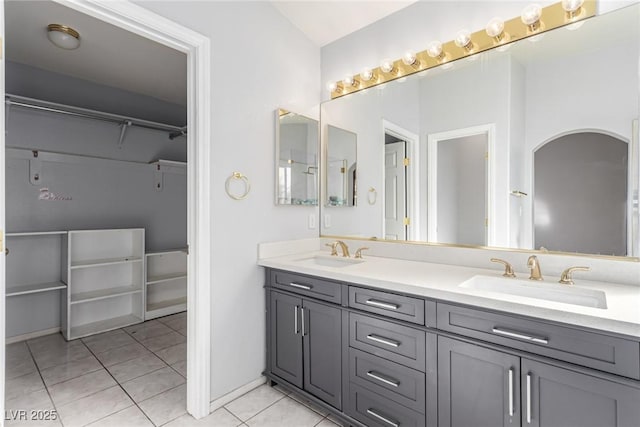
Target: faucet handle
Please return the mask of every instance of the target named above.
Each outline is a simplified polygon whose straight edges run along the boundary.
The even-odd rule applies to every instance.
[[[590,271],[590,267],[580,266],[574,266],[576,267],[572,267],[568,268],[562,272],[561,277],[559,281],[559,283],[568,285],[572,285],[575,283],[574,282],[572,278],[572,273],[575,271]]]
[[[331,256],[338,256],[337,249],[338,242],[333,242],[331,243],[326,243],[325,246],[327,246],[331,248]]]
[[[490,261],[493,262],[500,263],[504,265],[505,269],[503,276],[508,277],[516,277],[516,274],[514,273],[512,265],[508,262],[504,260],[497,258],[491,258]]]
[[[364,258],[362,256],[362,251],[369,250],[369,248],[367,247],[361,247],[356,250],[354,258],[360,259]]]

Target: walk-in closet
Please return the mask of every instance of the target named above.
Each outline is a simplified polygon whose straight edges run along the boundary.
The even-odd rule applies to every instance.
[[[5,3],[6,61],[5,123],[6,127],[6,293],[6,368],[5,421],[8,426],[32,420],[35,413],[45,425],[83,425],[116,415],[139,425],[160,425],[185,409],[187,310],[187,81],[186,55],[51,1],[13,1]]]

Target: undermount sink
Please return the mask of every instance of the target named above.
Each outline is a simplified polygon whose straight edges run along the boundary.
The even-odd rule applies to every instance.
[[[358,264],[365,262],[361,259],[347,258],[343,257],[331,256],[323,256],[317,255],[315,256],[296,260],[296,262],[309,265],[322,266],[328,267],[341,268]]]
[[[501,277],[497,277],[477,275],[459,285],[460,287],[506,294],[562,303],[602,309],[607,309],[606,294],[602,291],[582,288],[571,285],[563,285],[556,283],[550,283]]]

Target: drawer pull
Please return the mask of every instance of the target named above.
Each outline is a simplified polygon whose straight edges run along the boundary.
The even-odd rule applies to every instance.
[[[527,424],[531,424],[532,417],[531,400],[531,374],[527,374],[526,381],[526,393],[527,397],[526,402],[526,408],[527,416],[526,414]]]
[[[509,416],[513,416],[514,414],[514,369],[510,367],[508,374],[508,379],[509,391],[508,389],[509,397]]]
[[[399,309],[399,305],[380,301],[372,299],[369,299],[365,301],[366,304],[386,309],[393,310],[397,310]]]
[[[289,285],[293,287],[300,288],[298,289],[311,290],[312,288],[312,286],[300,284],[294,282],[290,282]]]
[[[367,371],[366,375],[374,379],[386,384],[394,387],[398,387],[400,383],[400,382],[395,380],[386,378],[380,374],[373,371]]]
[[[379,414],[372,409],[367,409],[366,413],[382,421],[391,426],[395,427],[399,427],[399,423],[391,420]]]
[[[366,338],[372,341],[373,341],[386,345],[396,348],[402,343],[396,341],[384,338],[376,335],[371,334],[366,336]]]
[[[495,334],[501,335],[524,340],[530,341],[541,344],[548,344],[548,339],[544,338],[527,335],[520,333],[497,328],[494,327],[491,331]]]

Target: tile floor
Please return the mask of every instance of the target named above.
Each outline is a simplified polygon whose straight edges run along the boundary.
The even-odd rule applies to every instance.
[[[335,427],[338,422],[321,409],[277,387],[261,386],[240,397],[201,420],[196,420],[186,413],[186,312],[173,315],[66,343],[60,333],[6,346],[6,427],[18,426],[111,427],[178,427],[201,426],[230,427],[244,426],[257,427]],[[53,412],[59,416],[54,420],[34,420]]]

